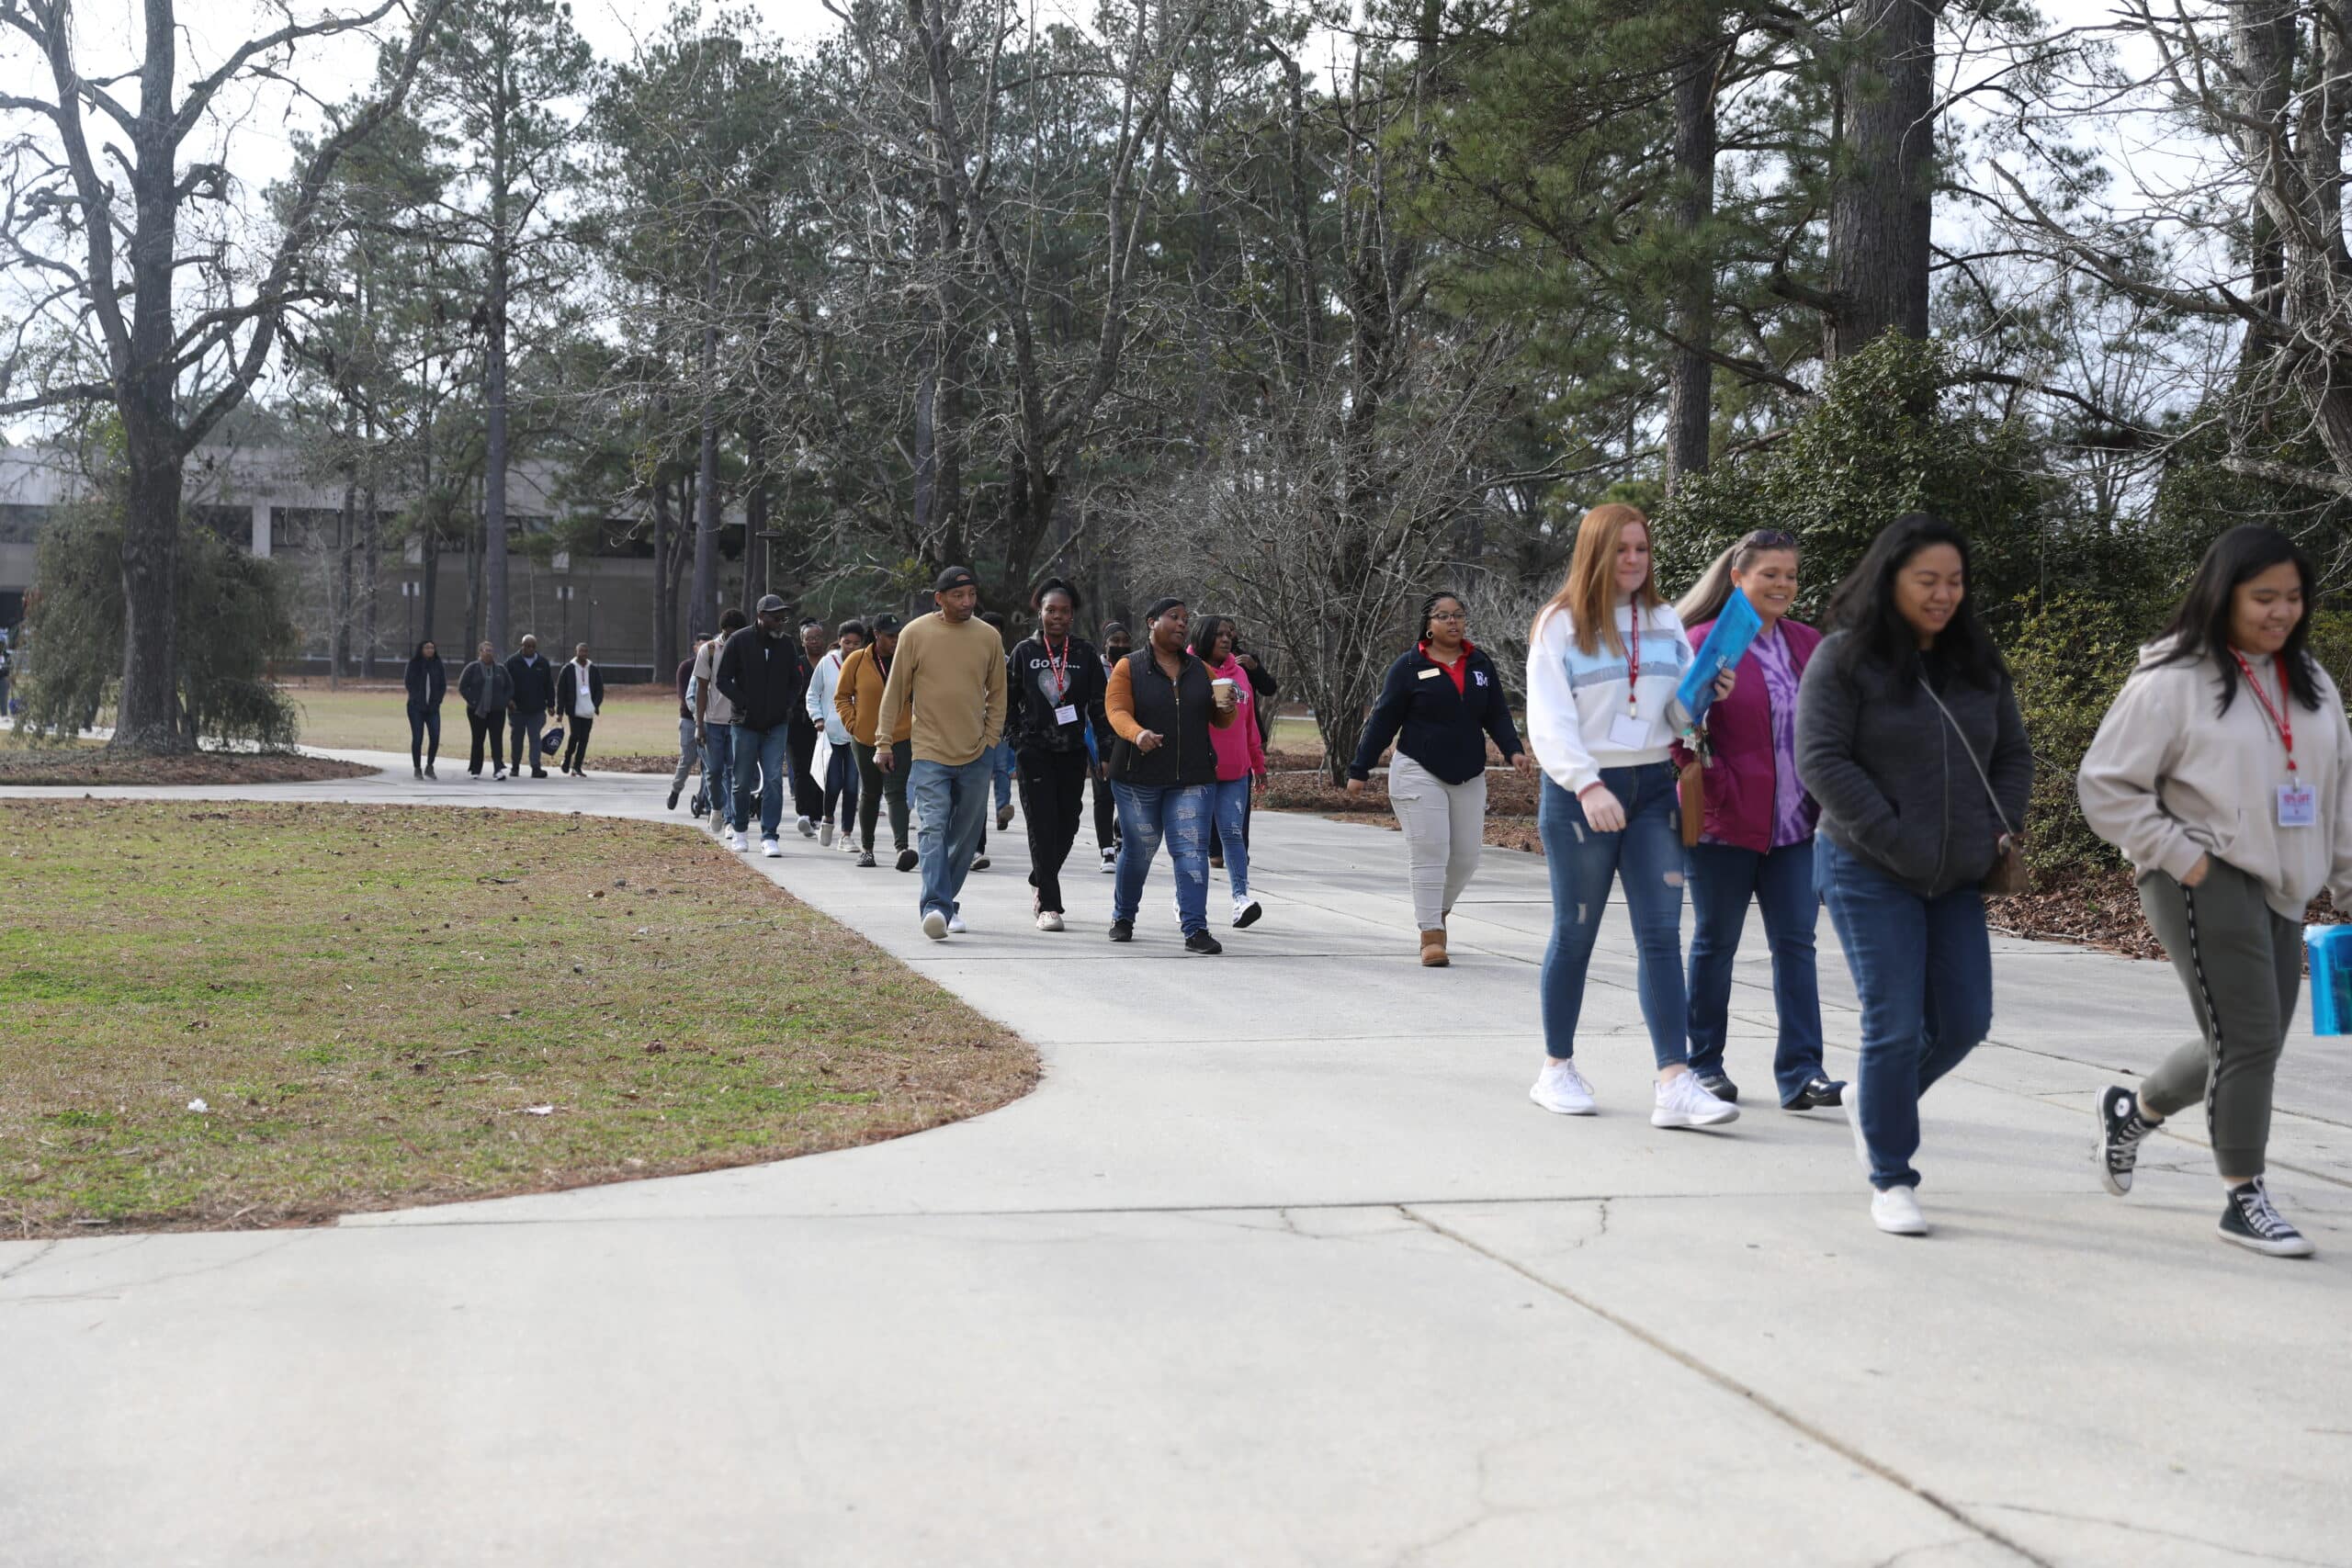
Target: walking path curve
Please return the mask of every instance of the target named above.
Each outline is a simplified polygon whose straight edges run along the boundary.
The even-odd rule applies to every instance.
[[[1212,960],[1180,952],[1162,864],[1132,948],[1104,942],[1110,878],[1075,871],[1069,932],[1032,931],[1017,824],[967,892],[970,935],[934,945],[917,929],[914,880],[797,840],[741,874],[770,875],[1037,1043],[1046,1073],[1035,1094],[991,1115],[883,1145],[699,1176],[356,1218],[332,1229],[0,1244],[0,1560],[10,1563],[1371,1564],[2352,1564],[2352,1042],[2294,1037],[2282,1071],[2273,1186],[2322,1252],[2301,1265],[2256,1258],[2212,1238],[2219,1191],[2193,1130],[2152,1146],[2130,1201],[2102,1195],[2087,1161],[2094,1087],[2154,1064],[2188,1027],[2169,969],[2041,943],[1998,942],[1996,1037],[1928,1100],[1922,1196],[1937,1235],[1901,1241],[1872,1231],[1844,1121],[1758,1105],[1721,1134],[1657,1132],[1623,916],[1605,928],[1580,1055],[1603,1114],[1555,1119],[1525,1100],[1539,1052],[1534,977],[1550,916],[1541,861],[1495,851],[1456,918],[1453,968],[1419,969],[1396,836],[1310,818],[1261,815],[1255,831],[1267,918]],[[249,789],[251,797],[514,806],[665,819],[659,779],[413,784],[402,760],[380,778]],[[1758,939],[1743,962],[1732,1073],[1769,1092],[1770,980]],[[1852,995],[1826,920],[1821,958],[1834,1071],[1851,1070]]]

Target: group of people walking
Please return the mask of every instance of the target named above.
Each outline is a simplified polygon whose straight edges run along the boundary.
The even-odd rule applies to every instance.
[[[495,783],[522,776],[526,757],[533,778],[545,778],[544,756],[551,742],[562,746],[559,770],[567,776],[582,777],[590,735],[605,700],[604,675],[585,643],[576,644],[572,660],[558,667],[539,654],[537,636],[525,635],[514,655],[501,662],[491,641],[480,642],[475,659],[462,669],[457,685],[471,735],[469,777],[481,777],[486,747]],[[437,779],[436,764],[442,732],[441,712],[448,689],[447,670],[435,640],[420,642],[403,672],[414,778]]]
[[[1649,520],[1634,507],[1604,504],[1584,516],[1565,586],[1534,620],[1527,661],[1527,746],[1522,748],[1486,658],[1461,635],[1461,601],[1440,593],[1423,604],[1419,644],[1393,668],[1351,773],[1356,789],[1394,737],[1390,797],[1407,839],[1422,964],[1446,964],[1446,920],[1476,863],[1488,740],[1510,765],[1541,767],[1539,821],[1555,908],[1539,984],[1546,1056],[1530,1095],[1546,1111],[1590,1116],[1598,1102],[1575,1050],[1589,959],[1611,887],[1621,888],[1635,937],[1639,1002],[1654,1052],[1653,1124],[1720,1128],[1740,1114],[1725,1058],[1731,967],[1751,900],[1761,909],[1779,1023],[1772,1077],[1784,1110],[1844,1109],[1881,1230],[1911,1236],[1928,1231],[1917,1200],[1921,1098],[1989,1034],[1994,985],[1984,896],[2014,886],[2034,762],[2006,663],[1971,606],[1968,541],[1939,517],[1907,513],[1887,527],[1827,601],[1827,635],[1788,618],[1801,581],[1798,541],[1783,532],[1753,532],[1726,550],[1678,604],[1665,602],[1652,576]],[[2306,648],[2314,570],[2293,542],[2268,527],[2240,526],[2211,547],[2171,623],[2142,653],[2081,766],[2077,789],[2086,820],[2133,864],[2143,908],[2178,972],[2202,1038],[2172,1055],[2136,1089],[2111,1085],[2097,1095],[2095,1169],[2109,1192],[2128,1193],[2142,1144],[2154,1126],[2201,1103],[2225,1196],[2219,1234],[2266,1255],[2306,1256],[2312,1246],[2277,1210],[2263,1179],[2274,1074],[2301,981],[2302,912],[2321,889],[2352,899],[2352,737],[2340,696]],[[1859,1063],[1852,1085],[1827,1076],[1815,964],[1815,910],[1826,907],[1860,1000]],[[1685,726],[1675,694],[1732,593],[1743,594],[1762,629],[1717,681],[1702,727]],[[1686,890],[1696,919],[1686,964],[1679,939]]]

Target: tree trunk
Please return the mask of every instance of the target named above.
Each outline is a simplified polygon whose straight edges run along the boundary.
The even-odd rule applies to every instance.
[[[670,590],[669,562],[673,528],[670,492],[666,481],[657,476],[652,485],[654,510],[652,539],[652,619],[651,631],[652,660],[657,671],[661,666],[662,650],[670,645],[673,599]]]
[[[715,629],[718,606],[717,570],[719,521],[718,475],[718,330],[716,319],[719,288],[717,245],[713,244],[707,257],[704,307],[707,313],[701,347],[700,434],[696,484],[696,521],[693,558],[693,592],[687,618],[689,630]]]
[[[768,528],[768,496],[763,465],[765,443],[762,428],[755,421],[744,432],[747,491],[744,500],[745,518],[741,604],[747,617],[764,591],[764,564],[770,542],[764,537]]]
[[[2271,141],[2289,133],[2289,107],[2296,63],[2298,0],[2239,0],[2229,7],[2232,43],[2245,119],[2233,129],[2254,187],[2247,215],[2250,299],[2267,310],[2285,314],[2286,248],[2281,228],[2269,204],[2267,189],[2277,183],[2271,160],[2283,155]],[[2260,327],[2247,332],[2241,344],[2241,369],[2255,370],[2283,344],[2277,333]]]
[[[360,672],[364,680],[375,678],[379,642],[379,579],[380,561],[380,526],[377,494],[372,482],[364,492],[360,531],[362,615],[362,643]]]
[[[1679,190],[1674,211],[1681,243],[1690,247],[1669,313],[1669,331],[1677,341],[1669,363],[1666,485],[1671,494],[1682,474],[1704,472],[1711,461],[1712,364],[1703,350],[1712,344],[1714,289],[1713,265],[1703,235],[1712,217],[1717,149],[1716,75],[1722,57],[1721,46],[1713,43],[1697,52],[1675,85],[1673,156]]]
[[[181,728],[177,681],[175,608],[183,475],[181,461],[161,420],[143,417],[124,426],[128,461],[120,571],[124,605],[123,671],[111,747],[127,751],[162,753],[192,750],[195,739]],[[169,416],[168,387],[157,412]]]
[[[438,531],[428,517],[422,538],[420,555],[422,570],[419,612],[419,640],[435,639],[435,622],[437,607],[437,590],[439,542]],[[475,650],[469,644],[465,649],[465,657],[469,662]]]
[[[507,471],[509,457],[508,430],[507,300],[510,281],[508,101],[511,83],[502,58],[492,117],[492,233],[489,260],[485,368],[486,435],[483,570],[487,616],[485,635],[502,656],[508,648]]]
[[[1847,42],[1852,52],[1839,80],[1844,121],[1839,174],[1833,190],[1828,225],[1829,273],[1836,305],[1825,345],[1831,363],[1849,356],[1891,329],[1922,341],[1928,334],[1936,22],[1942,0],[1856,0],[1847,12]]]
[[[338,688],[340,677],[350,666],[351,632],[354,621],[354,555],[357,532],[356,480],[347,476],[337,517],[336,558],[334,568],[332,592],[334,608],[331,616],[332,638],[329,651],[330,690]]]

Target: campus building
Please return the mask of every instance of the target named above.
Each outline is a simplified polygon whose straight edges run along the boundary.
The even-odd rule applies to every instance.
[[[318,477],[291,450],[271,447],[201,449],[187,466],[188,515],[250,553],[283,563],[301,638],[300,654],[284,666],[285,673],[324,674],[338,652],[344,674],[357,675],[371,662],[379,677],[396,677],[417,640],[431,635],[459,663],[479,635],[482,617],[479,525],[442,541],[431,556],[408,525],[411,496],[379,493],[372,644],[362,520],[340,480]],[[524,461],[512,467],[508,486],[510,634],[535,632],[552,651],[586,640],[612,680],[655,680],[655,614],[657,570],[650,517],[639,502],[599,504],[565,491],[556,465]],[[18,627],[33,592],[40,533],[57,510],[88,492],[80,454],[67,447],[0,447],[0,627]],[[720,590],[729,602],[741,596],[742,532],[740,509],[722,518]],[[599,526],[565,532],[596,541],[591,549],[554,549],[550,531],[559,517],[575,525],[586,514]]]

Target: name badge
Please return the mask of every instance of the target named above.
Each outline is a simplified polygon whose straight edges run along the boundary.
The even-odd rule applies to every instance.
[[[2316,824],[2315,792],[2309,787],[2294,784],[2278,786],[2277,795],[2278,824],[2283,828],[2307,828]]]
[[[1079,718],[1078,711],[1073,704],[1056,707],[1054,715],[1057,725],[1066,726],[1077,723]]]
[[[1609,731],[1610,741],[1612,746],[1624,750],[1644,750],[1651,746],[1651,728],[1648,722],[1630,714],[1617,714],[1611,720]]]
[[[1418,672],[1418,679],[1424,680],[1433,679],[1442,672],[1437,669],[1427,669]]]

